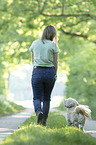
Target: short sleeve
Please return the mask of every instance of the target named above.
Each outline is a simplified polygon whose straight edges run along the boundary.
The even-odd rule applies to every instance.
[[[34,46],[34,42],[33,42],[30,47],[29,49],[32,53]]]
[[[54,53],[58,53],[59,51],[59,50],[55,43],[54,42],[53,49]]]

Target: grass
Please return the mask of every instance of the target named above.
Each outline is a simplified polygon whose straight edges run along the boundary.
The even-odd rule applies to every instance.
[[[13,102],[10,101],[6,99],[7,98],[3,96],[2,98],[0,95],[0,116],[7,114],[19,112],[20,110],[25,109],[20,105],[18,105]]]
[[[27,120],[22,124],[21,128],[16,131],[11,135],[6,138],[1,144],[2,145],[96,145],[96,139],[95,139],[89,135],[78,129],[73,127],[68,127],[66,126],[67,124],[65,117],[60,114],[56,112],[50,112],[49,115],[48,119],[47,126],[45,127],[38,125],[36,125],[36,117],[34,113],[33,116]]]

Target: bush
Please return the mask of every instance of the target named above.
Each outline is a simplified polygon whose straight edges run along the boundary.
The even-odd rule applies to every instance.
[[[96,48],[92,47],[87,48],[83,50],[78,52],[78,55],[77,53],[72,57],[71,58],[69,62],[70,72],[69,77],[68,75],[68,80],[66,90],[67,94],[67,98],[70,97],[72,97],[76,99],[79,103],[84,104],[89,106],[92,111],[92,118],[95,119],[96,119],[96,111],[94,111],[96,104],[96,66]]]

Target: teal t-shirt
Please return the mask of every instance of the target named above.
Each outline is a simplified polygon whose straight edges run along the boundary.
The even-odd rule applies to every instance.
[[[59,51],[59,50],[55,43],[49,40],[43,40],[43,43],[41,39],[39,39],[34,41],[29,49],[32,53],[33,51],[34,57],[34,64],[32,65],[36,66],[40,66],[53,67],[54,65],[54,56],[53,58],[54,53],[58,53]]]

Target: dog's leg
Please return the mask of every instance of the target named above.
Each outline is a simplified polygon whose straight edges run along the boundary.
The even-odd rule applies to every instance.
[[[83,132],[84,130],[85,118],[85,116],[83,114],[79,113],[78,121],[79,123],[79,127]]]
[[[80,128],[83,132],[84,130],[84,125],[82,124],[80,124]]]
[[[70,120],[68,118],[67,122],[68,126],[71,126],[72,124]]]
[[[75,121],[73,124],[73,126],[79,128],[79,126],[78,122]]]

